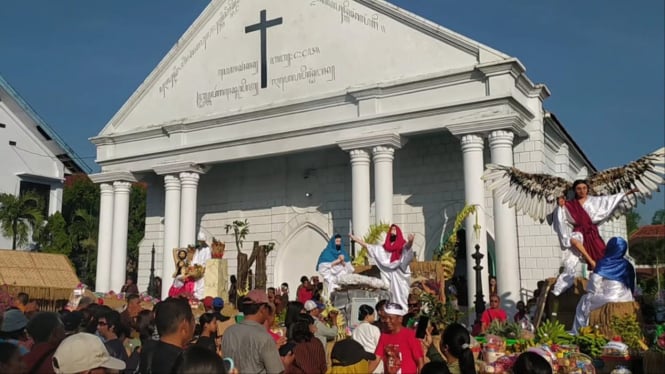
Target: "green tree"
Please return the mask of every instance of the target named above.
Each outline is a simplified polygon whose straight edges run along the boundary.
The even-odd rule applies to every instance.
[[[12,238],[12,249],[25,246],[30,241],[30,233],[40,228],[44,218],[42,212],[44,203],[42,198],[33,192],[28,192],[19,197],[5,193],[0,194],[0,227],[3,235]]]
[[[147,190],[146,185],[139,183],[135,183],[132,187],[130,195],[129,221],[128,224],[128,241],[127,245],[128,257],[127,271],[132,274],[136,273],[138,261],[140,243],[144,237],[145,233],[146,203],[146,196]]]
[[[64,254],[69,256],[72,250],[72,244],[67,229],[67,224],[64,218],[60,212],[56,212],[48,218],[47,224],[45,226],[41,231],[39,237],[39,246],[42,252]]]
[[[72,252],[70,256],[80,278],[83,283],[94,287],[96,273],[94,268],[96,259],[97,247],[98,225],[100,194],[99,186],[95,184],[84,174],[70,176],[66,179],[63,191],[63,199],[62,212],[67,223],[68,231],[72,245]]]
[[[71,222],[69,226],[69,232],[72,243],[74,243],[78,253],[78,261],[77,272],[86,284],[94,284],[96,272],[92,268],[95,263],[97,245],[98,223],[98,218],[90,214],[84,209],[80,208],[75,211]]]
[[[654,225],[665,224],[665,209],[660,209],[655,212],[652,218],[652,220],[651,224]]]
[[[627,231],[629,237],[632,233],[633,233],[639,228],[639,224],[641,217],[634,209],[629,211],[626,215],[626,219]]]

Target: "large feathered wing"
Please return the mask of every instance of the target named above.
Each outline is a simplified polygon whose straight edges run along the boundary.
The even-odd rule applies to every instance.
[[[634,190],[634,193],[623,199],[622,203],[615,213],[615,217],[636,206],[637,201],[644,202],[647,198],[651,198],[654,192],[658,192],[661,185],[665,185],[665,146],[639,159],[621,167],[612,168],[592,174],[588,179],[590,187],[594,194],[601,195],[609,195]]]
[[[482,179],[486,181],[487,188],[491,191],[495,191],[498,197],[502,199],[503,203],[515,208],[519,212],[525,213],[535,220],[543,222],[556,206],[558,197],[565,195],[572,185],[570,181],[551,175],[526,173],[516,168],[492,164],[488,164]]]

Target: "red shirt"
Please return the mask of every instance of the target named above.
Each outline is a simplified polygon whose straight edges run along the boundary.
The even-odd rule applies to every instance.
[[[415,336],[415,331],[407,328],[401,328],[398,333],[381,333],[379,341],[375,350],[375,355],[381,357],[385,357],[385,347],[390,344],[399,346],[399,350],[401,357],[401,374],[414,374],[418,372],[417,360],[424,358],[424,355],[421,343]],[[384,366],[387,372],[387,360],[384,360]]]
[[[44,373],[48,374],[55,373],[53,367],[52,358],[58,345],[53,345],[49,343],[38,343],[33,346],[31,351],[22,357],[22,359],[26,367],[26,372]],[[41,361],[39,368],[33,367],[38,364]]]
[[[507,316],[506,312],[502,309],[486,309],[483,313],[481,317],[481,321],[483,325],[490,325],[492,321],[497,320],[504,322],[507,320]]]
[[[297,301],[298,301],[304,304],[307,300],[312,300],[313,296],[313,292],[305,287],[304,286],[300,286],[297,291]]]

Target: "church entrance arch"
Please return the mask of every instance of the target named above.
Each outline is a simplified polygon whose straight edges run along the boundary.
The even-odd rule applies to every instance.
[[[310,278],[314,275],[318,275],[316,268],[317,261],[320,254],[327,244],[330,235],[320,226],[312,222],[307,221],[302,223],[291,231],[277,251],[274,268],[274,284],[276,287],[284,282],[288,283],[290,288],[290,298],[295,299],[295,292],[300,282],[300,278],[304,275]]]

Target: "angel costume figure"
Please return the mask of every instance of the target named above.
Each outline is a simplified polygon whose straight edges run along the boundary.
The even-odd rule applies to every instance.
[[[557,296],[571,286],[581,255],[593,267],[604,255],[605,245],[598,232],[597,225],[617,217],[635,206],[638,200],[643,202],[665,183],[665,147],[660,149],[622,167],[613,168],[594,173],[585,181],[577,181],[573,185],[565,179],[545,174],[528,174],[513,167],[490,165],[482,178],[489,182],[488,189],[496,192],[496,198],[503,198],[503,202],[538,221],[543,222],[553,210],[552,223],[559,237],[563,252],[564,270],[552,291]],[[577,198],[567,202],[562,196],[573,188]],[[586,195],[592,193],[597,196]]]
[[[605,196],[592,196],[588,195],[589,190],[587,182],[583,180],[576,180],[573,185],[576,199],[565,201],[562,196],[558,201],[559,206],[555,210],[553,216],[553,227],[558,236],[562,250],[563,270],[552,289],[552,293],[557,297],[573,285],[576,271],[581,255],[593,271],[597,261],[604,257],[606,246],[598,231],[598,226],[613,216],[614,210],[618,207],[625,197],[639,191],[635,189],[628,192]]]
[[[414,238],[414,234],[409,234],[408,241],[404,239],[401,229],[395,224],[391,225],[383,245],[375,245],[366,243],[360,238],[349,235],[352,240],[368,250],[370,257],[374,259],[381,273],[382,280],[390,285],[391,302],[398,303],[407,311],[408,299],[411,281],[411,271],[409,265],[413,261],[415,256],[412,247]]]
[[[340,276],[353,273],[354,269],[351,263],[351,259],[347,251],[343,248],[342,239],[339,234],[335,234],[330,240],[327,246],[320,255],[317,264],[317,270],[324,279],[327,284],[328,296],[340,286],[338,280]]]
[[[635,287],[635,273],[634,266],[625,257],[628,247],[627,242],[622,238],[613,236],[607,244],[605,255],[602,259],[598,261],[594,272],[590,277],[587,287],[587,293],[580,300],[577,306],[573,327],[573,332],[576,333],[581,328],[588,325],[588,321],[591,311],[599,308],[608,303],[619,302],[629,302],[634,301],[633,294]]]
[[[206,262],[212,258],[211,250],[206,242],[207,239],[204,233],[200,231],[197,237],[198,245],[193,257],[192,261],[192,265],[201,265],[205,270]],[[195,286],[194,295],[197,299],[201,300],[204,298],[205,284],[204,276],[196,281]]]

